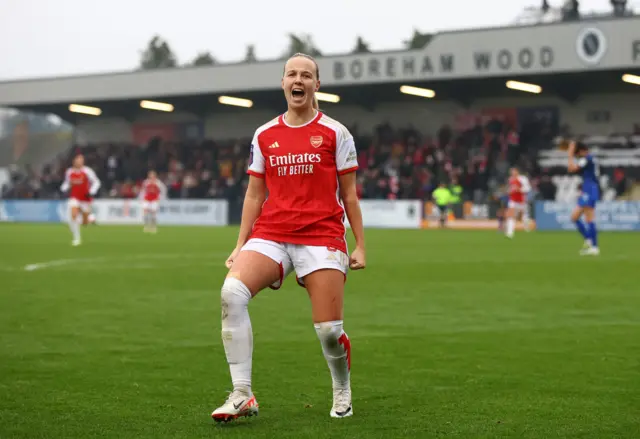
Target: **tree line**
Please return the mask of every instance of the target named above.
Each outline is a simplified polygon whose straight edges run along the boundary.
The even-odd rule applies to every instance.
[[[181,66],[209,66],[219,64],[210,51],[200,52],[192,61],[180,64],[177,57],[167,40],[156,34],[141,53],[139,69],[152,69],[173,68]],[[286,59],[296,53],[302,52],[318,58],[323,55],[321,51],[316,45],[310,35],[301,35],[289,34],[289,43],[281,58]],[[413,37],[403,42],[404,47],[409,50],[424,48],[432,39],[432,34],[423,34],[414,29]],[[371,53],[369,45],[362,37],[358,37],[351,54]],[[254,45],[248,45],[242,62],[249,63],[258,62]]]

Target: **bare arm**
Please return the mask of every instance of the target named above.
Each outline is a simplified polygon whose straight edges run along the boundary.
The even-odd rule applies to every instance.
[[[569,146],[568,151],[568,171],[572,173],[580,169],[575,160],[575,151],[576,145],[575,141],[572,141]]]
[[[87,175],[91,184],[90,187],[89,191],[91,195],[95,195],[98,191],[101,186],[101,183],[97,176],[95,172],[90,168],[85,167],[85,172]]]
[[[246,243],[248,239],[254,224],[261,212],[266,196],[266,184],[264,179],[250,174],[248,187],[245,196],[243,206],[240,229],[236,247],[240,248]]]
[[[343,201],[345,209],[356,243],[356,247],[365,250],[365,241],[362,214],[359,201],[357,196],[356,183],[356,172],[350,172],[343,175],[339,175],[339,181],[340,195]]]
[[[144,181],[143,181],[139,189],[139,191],[137,197],[138,200],[143,200],[146,190],[146,184],[147,184],[146,180]]]
[[[158,183],[160,190],[160,199],[165,200],[167,199],[168,190],[165,184],[159,180],[158,179]]]
[[[68,191],[70,186],[70,170],[67,169],[65,172],[65,178],[60,188],[61,191],[64,192]]]

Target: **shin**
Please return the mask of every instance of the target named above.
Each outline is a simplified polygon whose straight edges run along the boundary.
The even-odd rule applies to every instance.
[[[250,389],[251,384],[253,337],[251,324],[248,312],[248,304],[252,296],[245,284],[238,279],[229,276],[224,282],[221,292],[222,322],[222,338],[234,388],[243,387]]]
[[[331,373],[334,389],[348,389],[350,384],[351,343],[347,335],[343,329],[343,321],[329,321],[315,324],[316,332],[321,343],[324,355]]]

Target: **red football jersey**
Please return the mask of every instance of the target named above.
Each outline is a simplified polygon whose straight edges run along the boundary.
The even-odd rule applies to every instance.
[[[338,176],[358,170],[357,155],[353,137],[343,125],[320,112],[307,124],[297,127],[288,125],[282,115],[259,128],[253,137],[248,174],[265,179],[268,195],[259,217],[255,223],[250,237],[295,244],[332,247],[347,253],[345,218],[345,211],[340,198]]]
[[[518,203],[524,203],[526,200],[526,195],[530,190],[530,185],[527,177],[521,175],[517,177],[511,177],[509,180],[509,200]]]
[[[70,190],[69,197],[81,201],[89,202],[98,190],[100,186],[100,182],[95,173],[91,168],[85,166],[81,168],[68,168],[65,174],[65,179],[61,187],[62,191]]]
[[[141,190],[141,194],[143,199],[150,202],[157,201],[161,198],[164,198],[166,193],[166,186],[159,180],[153,180],[147,179],[142,183]]]

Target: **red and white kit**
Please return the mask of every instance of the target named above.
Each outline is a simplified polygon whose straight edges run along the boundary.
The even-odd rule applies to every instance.
[[[357,155],[353,137],[343,125],[320,112],[310,122],[301,126],[289,126],[281,115],[257,130],[252,142],[248,174],[265,179],[268,195],[261,212],[243,249],[261,252],[281,265],[281,280],[271,287],[279,288],[285,277],[294,269],[298,280],[321,268],[335,268],[346,274],[348,266],[345,219],[345,212],[339,193],[338,176],[358,170]]]
[[[167,190],[166,186],[158,179],[153,180],[149,179],[146,179],[141,186],[139,197],[142,201],[142,209],[157,212],[159,200],[166,198]]]
[[[518,212],[527,212],[528,208],[527,201],[527,196],[531,189],[530,183],[527,177],[523,175],[519,175],[518,177],[511,177],[509,180],[509,202],[508,207],[513,208]]]
[[[82,211],[87,213],[91,211],[91,204],[93,197],[97,192],[100,187],[100,182],[96,174],[91,168],[85,166],[81,168],[68,168],[65,174],[65,179],[61,187],[62,192],[69,191],[69,197],[68,204],[69,208],[75,207],[79,207]]]

